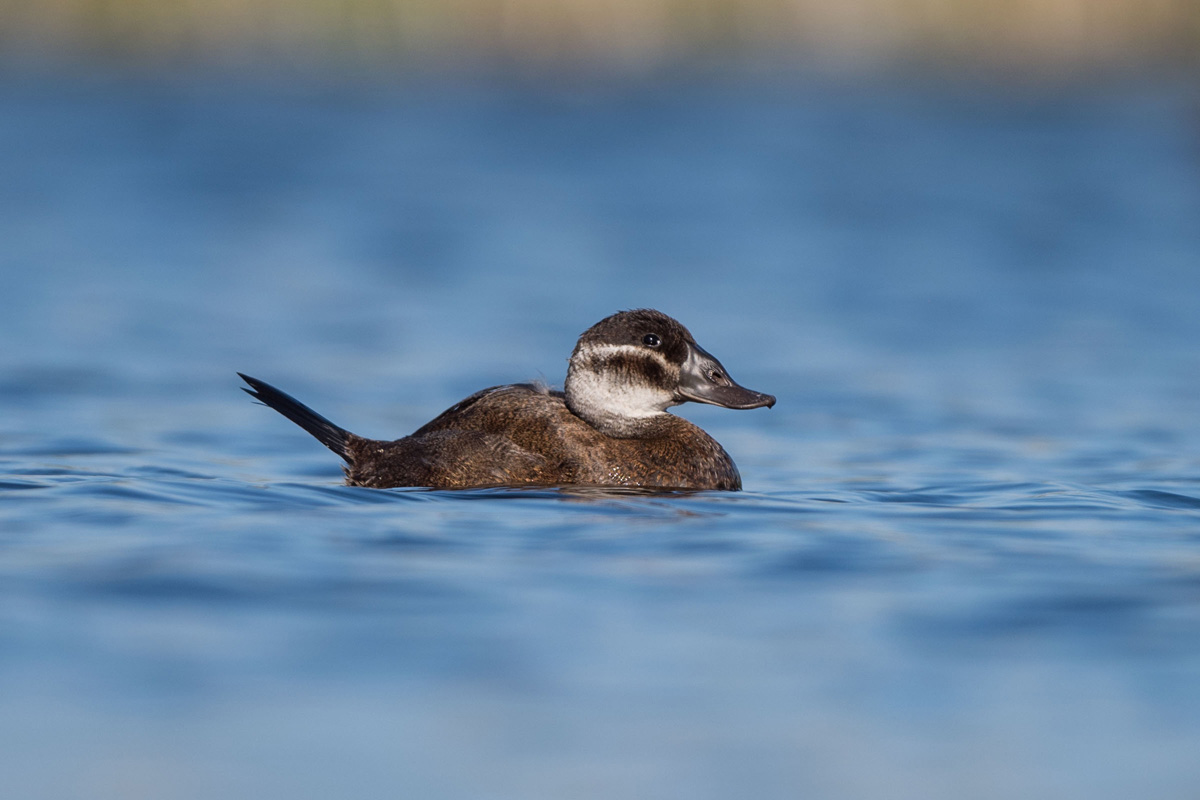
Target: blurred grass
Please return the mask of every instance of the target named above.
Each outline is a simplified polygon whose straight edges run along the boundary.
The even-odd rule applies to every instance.
[[[890,64],[963,64],[1039,70],[1103,66],[1195,63],[1200,52],[1200,0],[442,0],[1,0],[0,5],[0,54],[44,58],[224,62],[302,62],[333,59],[368,62],[408,61],[462,63],[497,59],[519,63],[589,63],[646,66],[705,57],[782,58],[844,66]]]

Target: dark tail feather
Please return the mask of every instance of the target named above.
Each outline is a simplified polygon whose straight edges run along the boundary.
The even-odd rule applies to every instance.
[[[345,460],[349,460],[347,446],[351,433],[337,426],[287,394],[264,382],[241,373],[237,373],[251,388],[241,387],[246,392],[267,406],[277,411],[307,431],[327,447]]]

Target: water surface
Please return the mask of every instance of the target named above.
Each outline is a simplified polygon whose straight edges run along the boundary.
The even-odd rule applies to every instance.
[[[0,758],[11,797],[820,797],[1193,797],[1200,774],[1200,225],[1196,97],[1168,84],[1010,92],[965,87],[847,86],[768,78],[556,89],[512,84],[326,85],[187,77],[62,79],[6,76],[0,90],[0,538]],[[740,464],[746,492],[652,496],[549,491],[377,491],[341,486],[337,460],[299,429],[240,394],[235,369],[270,380],[361,435],[401,436],[479,387],[538,378],[560,384],[577,333],[614,310],[645,305],[678,316],[744,385],[779,396],[774,410],[677,409],[712,433]]]

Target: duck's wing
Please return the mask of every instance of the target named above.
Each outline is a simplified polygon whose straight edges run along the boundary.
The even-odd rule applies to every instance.
[[[454,430],[446,429],[423,433],[391,442],[359,440],[352,445],[350,466],[347,470],[347,483],[378,488],[416,486],[443,489],[457,489],[502,486],[538,485],[550,483],[547,458],[522,447],[508,437],[475,430]]]
[[[561,392],[553,392],[540,385],[523,383],[496,386],[481,390],[460,401],[443,412],[413,433],[411,437],[419,437],[436,431],[450,429],[461,430],[480,429],[494,426],[495,419],[502,419],[512,414],[530,410],[530,401],[539,396],[561,398]]]

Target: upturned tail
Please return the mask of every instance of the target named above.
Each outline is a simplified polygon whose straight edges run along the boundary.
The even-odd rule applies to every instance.
[[[277,411],[301,427],[344,460],[349,462],[348,443],[352,434],[331,422],[289,395],[264,382],[241,373],[237,373],[251,388],[241,387],[244,391],[267,406]]]

